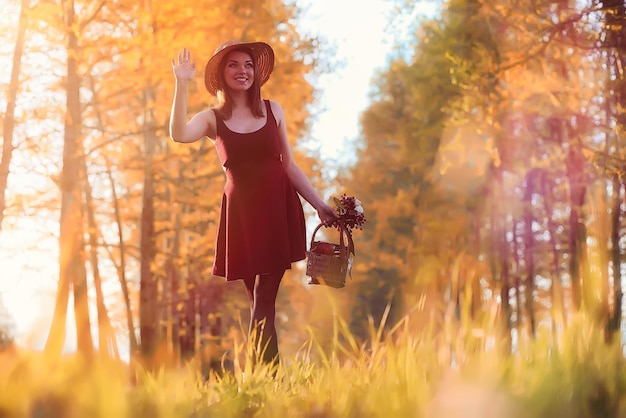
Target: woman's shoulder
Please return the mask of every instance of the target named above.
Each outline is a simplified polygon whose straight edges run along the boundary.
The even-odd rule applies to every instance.
[[[219,109],[215,107],[210,107],[205,109],[198,112],[196,116],[200,117],[210,123],[215,124],[216,120],[217,117],[220,113]]]
[[[269,102],[272,112],[277,119],[285,117],[284,116],[284,112],[282,106],[277,102],[273,100],[266,100]]]
[[[271,99],[265,99],[265,101],[269,102],[272,107],[272,109],[282,109],[282,107],[279,102],[276,101]]]
[[[215,116],[215,114],[220,112],[220,110],[218,107],[214,106],[211,106],[207,108],[198,112],[198,114],[202,114],[206,116],[208,115],[210,118],[211,114],[214,118]]]

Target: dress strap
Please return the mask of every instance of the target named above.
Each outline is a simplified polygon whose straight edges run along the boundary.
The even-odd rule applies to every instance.
[[[224,132],[224,122],[220,115],[219,111],[215,108],[210,109],[212,110],[215,116],[216,120],[216,135],[221,135],[222,132]]]
[[[269,100],[268,99],[264,99],[265,105],[266,105],[268,121],[271,116],[274,121],[275,125],[278,126],[278,122],[275,117],[271,109],[271,105]]]
[[[216,108],[212,108],[211,110],[212,110],[215,116],[217,121],[221,121],[222,120],[218,111]]]

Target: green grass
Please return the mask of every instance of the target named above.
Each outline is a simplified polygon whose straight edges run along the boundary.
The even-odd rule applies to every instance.
[[[293,359],[285,359],[276,373],[265,367],[252,368],[244,362],[235,362],[234,370],[224,373],[212,373],[207,380],[202,377],[195,362],[176,368],[166,368],[153,372],[104,359],[87,362],[76,354],[52,362],[39,353],[19,353],[9,350],[0,354],[0,417],[117,417],[412,417],[625,417],[622,406],[626,384],[621,346],[604,344],[602,332],[581,317],[576,317],[556,342],[549,333],[541,333],[535,341],[519,341],[515,355],[505,354],[500,350],[495,330],[465,325],[448,325],[444,331],[415,333],[408,322],[402,322],[385,336],[372,326],[370,341],[365,344],[356,343],[341,320],[335,319],[331,348],[322,350],[314,335]]]

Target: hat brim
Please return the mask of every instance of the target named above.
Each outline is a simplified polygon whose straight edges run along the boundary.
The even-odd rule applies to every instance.
[[[210,58],[205,67],[205,86],[209,93],[215,96],[217,95],[217,91],[221,89],[220,82],[220,78],[218,73],[221,61],[230,52],[237,49],[249,49],[253,51],[256,56],[257,62],[257,70],[259,73],[259,78],[261,85],[265,84],[269,79],[274,67],[274,52],[271,46],[263,42],[247,42],[230,41],[217,48],[213,56]]]

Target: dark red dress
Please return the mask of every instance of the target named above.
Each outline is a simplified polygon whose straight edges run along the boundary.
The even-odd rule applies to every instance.
[[[216,111],[217,128],[215,145],[221,162],[225,169],[226,177],[217,239],[213,273],[230,281],[259,274],[281,272],[292,267],[291,263],[305,258],[306,244],[306,233],[304,215],[300,198],[282,166],[278,129],[269,101],[265,100],[267,120],[263,127],[253,133],[238,133],[230,130]]]

